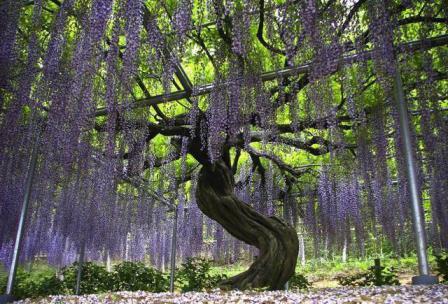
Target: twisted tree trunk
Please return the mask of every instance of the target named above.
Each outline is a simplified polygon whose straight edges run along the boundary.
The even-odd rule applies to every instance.
[[[198,206],[204,214],[218,222],[233,236],[259,249],[259,256],[247,271],[221,282],[221,288],[244,289],[262,287],[267,287],[272,290],[282,289],[290,277],[294,274],[299,246],[296,231],[284,221],[276,217],[267,217],[260,214],[250,206],[238,199],[234,193],[234,181],[232,173],[223,160],[216,163],[204,165],[200,172],[196,194]]]

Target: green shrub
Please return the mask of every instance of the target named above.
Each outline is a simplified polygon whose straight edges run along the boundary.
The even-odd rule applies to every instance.
[[[205,289],[209,289],[216,288],[221,281],[228,277],[224,275],[210,275],[210,268],[211,266],[209,261],[205,259],[201,258],[188,258],[186,262],[181,265],[181,269],[177,273],[176,280],[181,284],[181,288],[183,292],[190,291],[200,291]]]
[[[301,290],[310,288],[312,285],[307,279],[304,275],[296,273],[290,278],[289,283],[289,288],[292,289],[299,289]]]
[[[16,289],[14,294],[20,298],[37,297],[41,297],[51,295],[57,295],[63,293],[63,285],[54,272],[53,274],[41,275],[37,276],[32,274],[28,274],[23,277],[17,277],[17,282]]]
[[[169,290],[169,280],[159,271],[153,268],[147,267],[142,263],[127,262],[123,262],[115,266],[113,272],[107,272],[106,268],[91,262],[85,262],[82,267],[80,289],[80,294],[89,294],[113,291],[135,291],[139,290],[153,292],[161,292]],[[42,270],[34,270],[32,273],[26,272],[19,268],[17,274],[15,287],[13,291],[14,296],[20,299],[27,298],[34,298],[44,296],[62,294],[75,294],[76,282],[78,267],[78,263],[76,262],[71,265],[62,269],[62,280],[57,277],[53,269],[49,268]],[[7,276],[0,276],[0,292],[5,294],[6,288]]]
[[[88,294],[105,292],[113,290],[114,284],[114,274],[107,272],[106,268],[91,262],[84,262],[82,266],[80,289],[80,294]],[[62,272],[63,280],[63,284],[69,293],[75,294],[76,283],[78,267],[78,263],[76,262],[71,265],[71,266],[63,268]]]
[[[441,283],[443,283],[447,284],[448,282],[448,251],[444,251],[437,254],[434,254],[436,261],[436,266],[435,271],[436,269],[437,273],[441,278]]]
[[[15,285],[13,291],[14,296],[19,299],[40,297],[50,295],[55,295],[63,293],[63,286],[61,281],[57,277],[54,272],[44,271],[38,271],[29,273],[19,268],[16,275]],[[0,282],[0,293],[4,294],[6,290],[7,277],[3,277]]]
[[[143,263],[137,262],[138,263],[130,262],[122,262],[114,267],[114,290],[117,291],[139,291],[138,290],[154,292],[161,292],[169,290],[169,281],[163,274],[163,273],[153,268],[146,267]]]
[[[394,285],[400,285],[396,275],[393,267],[388,268],[375,266],[371,266],[366,272],[363,272],[349,276],[340,276],[336,278],[341,286],[371,286]]]

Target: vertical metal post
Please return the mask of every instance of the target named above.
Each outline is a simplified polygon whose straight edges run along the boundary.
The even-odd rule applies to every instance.
[[[417,253],[419,270],[420,275],[412,278],[413,284],[432,284],[437,283],[437,277],[433,277],[429,275],[429,266],[427,257],[424,216],[423,216],[418,193],[417,180],[417,175],[415,165],[415,161],[412,148],[409,124],[409,118],[406,101],[403,89],[402,81],[398,66],[396,66],[396,71],[394,79],[394,86],[395,102],[396,102],[399,114],[399,122],[401,135],[403,142],[403,149],[406,165],[406,175],[410,193],[412,212],[412,218],[413,222]]]
[[[171,251],[170,272],[170,292],[174,292],[174,280],[175,276],[176,258],[177,237],[177,228],[178,210],[176,205],[174,208],[174,210],[173,229],[172,234]]]
[[[20,246],[23,238],[25,222],[26,220],[29,204],[34,176],[37,160],[38,153],[38,149],[39,135],[36,135],[33,145],[32,150],[32,154],[28,168],[26,180],[24,198],[19,220],[12,260],[8,278],[7,282],[6,293],[7,296],[12,296],[12,294],[20,253]]]
[[[377,270],[381,269],[381,260],[379,258],[375,258],[374,261],[374,268]]]
[[[81,247],[81,250],[79,254],[78,265],[76,283],[75,290],[75,294],[78,295],[80,294],[80,287],[82,270],[85,252],[85,244],[83,243]]]

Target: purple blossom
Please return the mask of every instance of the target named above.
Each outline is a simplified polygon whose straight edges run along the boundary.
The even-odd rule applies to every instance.
[[[191,17],[192,13],[193,3],[191,0],[181,0],[178,5],[174,13],[173,19],[172,24],[173,22],[173,29],[176,33],[179,40],[178,44],[182,44],[186,37],[187,33],[191,30],[192,26],[192,22]]]
[[[123,55],[123,79],[126,84],[131,80],[130,78],[135,72],[135,68],[136,58],[140,44],[140,31],[142,26],[143,20],[143,14],[142,10],[143,6],[143,1],[139,0],[127,0],[124,10],[124,15],[126,22],[125,30],[126,36],[126,49]]]

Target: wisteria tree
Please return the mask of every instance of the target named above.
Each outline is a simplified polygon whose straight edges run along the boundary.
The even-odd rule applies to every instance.
[[[448,191],[447,155],[448,125],[447,114],[448,5],[447,1],[387,0],[306,0],[264,1],[203,0],[155,1],[131,0],[5,0],[0,3],[2,26],[0,41],[0,162],[1,168],[0,251],[7,256],[13,238],[26,170],[33,145],[39,150],[37,175],[34,190],[27,249],[30,255],[43,251],[56,260],[59,252],[75,252],[85,245],[92,251],[114,253],[128,250],[129,235],[133,235],[136,243],[149,241],[145,226],[162,227],[163,223],[154,218],[162,206],[183,206],[187,202],[195,202],[203,214],[217,222],[234,237],[258,249],[255,260],[248,270],[223,282],[222,287],[244,289],[258,287],[281,289],[294,272],[299,248],[296,226],[299,217],[315,239],[315,248],[338,246],[355,239],[361,253],[368,233],[385,234],[399,252],[404,245],[398,240],[410,230],[407,184],[392,79],[401,72],[412,121],[414,152],[418,160],[421,197],[430,201],[423,206],[431,220],[429,232],[433,246],[448,249]],[[159,242],[160,235],[148,249],[152,254],[170,247]],[[184,217],[187,225],[195,225],[199,214]],[[202,223],[193,229],[202,236]]]

